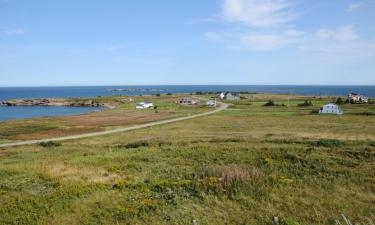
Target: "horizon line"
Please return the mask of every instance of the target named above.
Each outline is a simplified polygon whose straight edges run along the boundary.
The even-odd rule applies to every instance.
[[[96,84],[83,85],[79,84],[73,84],[71,85],[28,85],[30,86],[26,85],[12,86],[14,85],[6,86],[0,86],[0,88],[34,88],[55,87],[104,87],[125,86],[343,86],[341,87],[349,86],[347,87],[353,86],[357,86],[370,87],[375,86],[375,84],[102,84],[104,85]]]

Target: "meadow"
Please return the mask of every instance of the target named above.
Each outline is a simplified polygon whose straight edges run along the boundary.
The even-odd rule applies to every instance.
[[[206,111],[209,110],[205,107],[181,107],[174,102],[187,95],[167,95],[157,96],[124,96],[100,97],[72,100],[79,102],[89,102],[93,101],[98,103],[102,103],[111,107],[111,110],[107,110],[79,115],[74,116],[56,117],[51,117],[24,119],[11,121],[0,121],[0,143],[5,143],[20,140],[26,140],[41,139],[50,137],[63,136],[114,129],[120,127],[174,118]],[[154,109],[140,110],[135,109],[136,104],[142,101],[152,101],[158,107],[156,114]]]
[[[315,225],[344,223],[340,215],[345,214],[354,224],[369,225],[375,222],[375,105],[342,105],[345,114],[341,116],[312,114],[311,111],[332,100],[331,98],[288,95],[248,94],[241,101],[232,103],[227,110],[210,116],[123,133],[58,143],[15,147],[0,149],[0,224],[191,224],[240,224],[271,225],[273,217],[278,217],[281,225]],[[92,118],[113,115],[133,115],[139,120],[120,123],[103,119],[103,123],[94,128],[104,129],[134,123],[143,123],[145,116],[137,117],[132,105],[119,103],[113,110],[69,118],[48,118],[1,122],[0,137],[5,141],[54,135],[54,130],[60,130],[78,123],[86,129]],[[185,107],[167,103],[180,96],[161,96],[160,111],[172,112],[168,116],[177,116],[209,110],[203,107]],[[279,106],[262,106],[270,99],[274,100]],[[312,100],[313,106],[299,107],[306,100]],[[155,112],[146,112],[154,119]]]

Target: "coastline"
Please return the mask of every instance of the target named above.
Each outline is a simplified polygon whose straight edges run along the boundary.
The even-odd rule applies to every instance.
[[[77,99],[62,99],[48,98],[44,98],[42,99],[17,99],[4,101],[0,102],[0,106],[14,107],[19,106],[51,106],[72,107],[98,107],[115,108],[107,103],[100,103],[93,100]]]

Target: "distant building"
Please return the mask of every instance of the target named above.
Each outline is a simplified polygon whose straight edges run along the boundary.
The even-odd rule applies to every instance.
[[[216,107],[217,103],[216,104],[216,100],[209,100],[206,102],[206,106],[211,107]]]
[[[349,103],[368,103],[369,100],[368,97],[365,96],[360,94],[354,93],[349,93],[348,98]]]
[[[240,94],[235,92],[223,92],[219,95],[220,99],[225,100],[232,101],[236,101],[240,100]]]
[[[136,105],[136,109],[144,109],[151,108],[153,107],[153,103],[151,102],[141,102]]]
[[[342,109],[337,105],[332,103],[328,103],[330,104],[327,104],[320,108],[319,114],[331,114],[342,115],[344,113]]]
[[[200,103],[200,100],[192,98],[183,98],[175,102],[178,104],[183,105],[196,105]]]

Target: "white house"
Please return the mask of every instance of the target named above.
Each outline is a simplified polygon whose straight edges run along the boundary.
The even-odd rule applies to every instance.
[[[144,109],[151,108],[153,107],[153,103],[151,102],[141,102],[136,105],[136,109]]]
[[[206,106],[211,107],[216,107],[217,103],[216,104],[216,100],[209,100],[206,102]]]
[[[240,94],[235,92],[222,92],[221,94],[220,92],[219,98],[225,100],[233,101],[237,101],[240,100]]]
[[[352,103],[368,103],[368,97],[365,96],[360,94],[354,93],[349,93],[348,98],[349,102]]]
[[[328,103],[330,104],[327,104],[320,108],[319,114],[332,114],[341,115],[343,114],[343,110],[337,105],[332,103]]]

